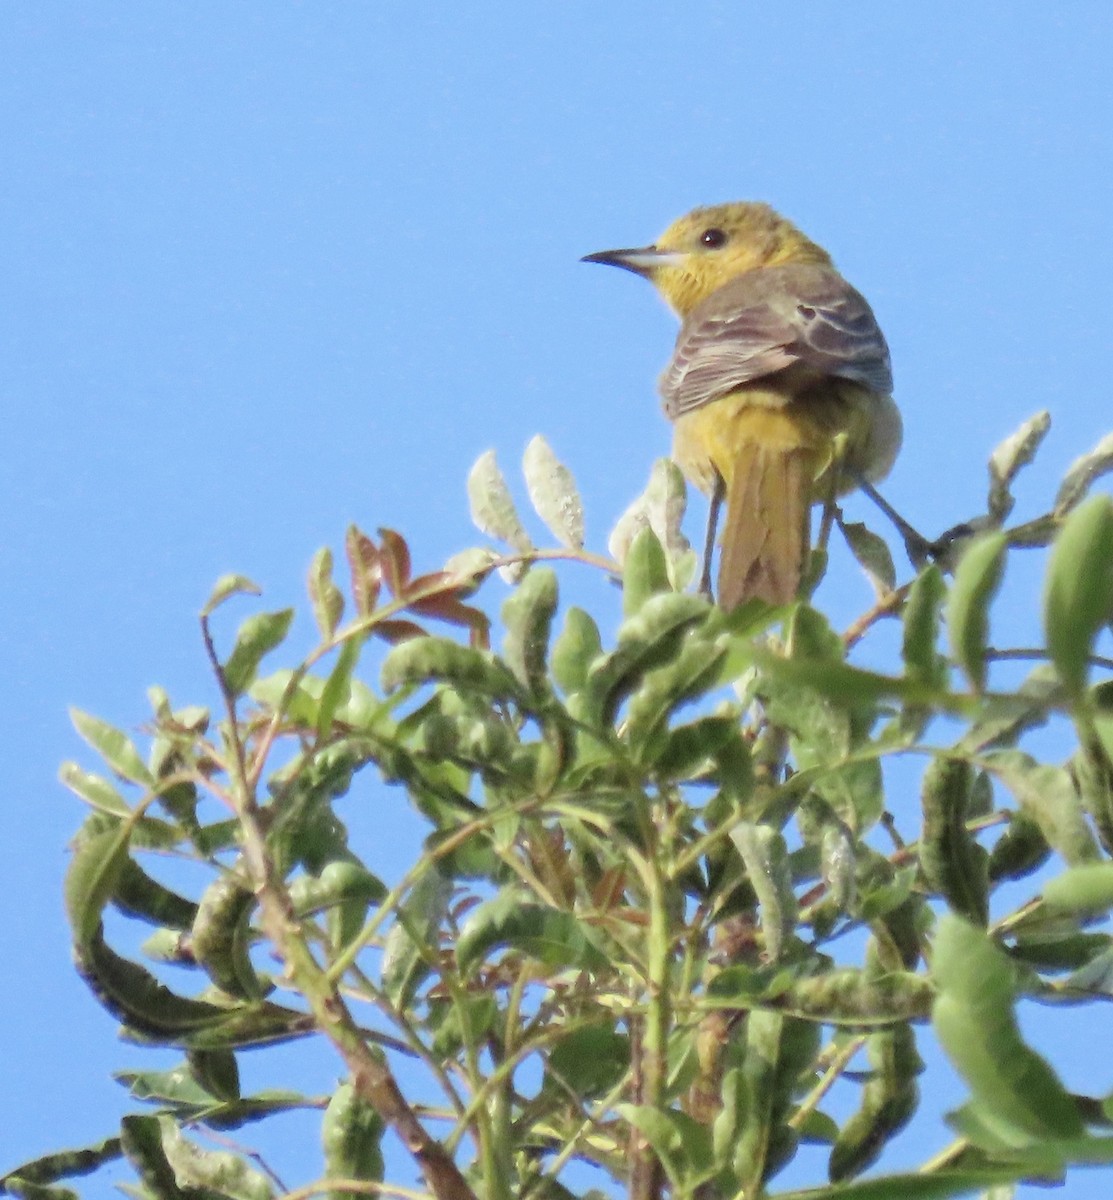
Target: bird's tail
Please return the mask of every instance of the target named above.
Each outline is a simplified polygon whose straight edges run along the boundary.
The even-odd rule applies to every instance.
[[[789,602],[796,597],[809,554],[811,506],[816,478],[830,452],[829,439],[814,423],[788,410],[754,407],[734,413],[731,462],[725,474],[727,513],[722,535],[718,588],[719,604],[728,612],[750,598],[759,598],[776,605]]]

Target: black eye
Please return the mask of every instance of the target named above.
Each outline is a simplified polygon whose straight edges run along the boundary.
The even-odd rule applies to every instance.
[[[728,236],[725,231],[719,228],[714,227],[706,230],[700,235],[700,241],[703,246],[711,249],[715,249],[724,245],[728,241]]]

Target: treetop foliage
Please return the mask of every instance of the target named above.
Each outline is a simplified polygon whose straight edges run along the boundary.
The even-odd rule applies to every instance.
[[[876,590],[871,606],[843,632],[806,600],[777,609],[755,601],[728,615],[688,590],[698,562],[681,529],[685,491],[676,467],[662,460],[600,555],[584,549],[583,509],[571,475],[539,438],[524,458],[529,500],[559,546],[535,547],[492,454],[475,464],[468,488],[475,523],[509,550],[474,549],[423,575],[400,533],[347,531],[342,580],[328,548],[313,557],[307,586],[319,641],[302,658],[288,650],[293,610],[254,612],[222,650],[226,609],[259,589],[241,576],[221,580],[200,615],[215,691],[206,705],[178,705],[156,687],[141,741],[89,714],[74,712],[75,729],[104,762],[96,772],[68,762],[61,778],[89,809],[75,839],[65,892],[77,969],[137,1057],[148,1046],[181,1051],[177,1067],[118,1072],[136,1107],[104,1141],[24,1163],[0,1179],[0,1191],[35,1198],[75,1196],[65,1181],[126,1159],[136,1197],[433,1196],[438,1200],[572,1200],[600,1187],[642,1199],[945,1197],[1062,1176],[1072,1165],[1113,1162],[1113,1097],[1074,1095],[1023,1037],[1014,1012],[1021,997],[1048,1006],[1102,1002],[1113,988],[1113,699],[1113,662],[1099,654],[1113,611],[1113,500],[1089,488],[1113,463],[1113,437],[1073,465],[1048,511],[1011,526],[1014,481],[1049,428],[1041,413],[993,452],[986,511],[935,543],[906,538],[915,571],[901,581],[884,538],[830,510],[813,557],[812,584],[823,576],[828,536],[839,529]],[[862,1177],[921,1108],[919,1047],[934,1036],[965,1082],[969,1096],[948,1118],[955,1138],[915,1172]],[[294,1039],[314,1039],[345,1076],[332,1094],[240,1089],[239,1056]],[[401,804],[416,811],[425,831],[421,854],[382,879],[335,806],[365,773],[389,785],[353,793],[389,832]],[[1001,646],[993,633],[1010,555],[1046,546],[1042,647]],[[319,1168],[293,1190],[248,1146],[250,1125],[290,1111],[308,1114],[320,1132]],[[557,565],[603,570],[622,585],[618,623],[560,603]],[[888,621],[901,623],[899,659],[883,672],[854,665],[852,651]],[[806,1191],[774,1189],[801,1146],[824,1147],[828,1180]],[[496,634],[475,596],[495,570],[512,581]],[[1052,721],[1064,728],[1064,760],[1042,761],[1030,735]],[[1020,683],[1005,686],[1001,661],[1032,662]],[[120,948],[128,929],[150,927],[139,952]]]

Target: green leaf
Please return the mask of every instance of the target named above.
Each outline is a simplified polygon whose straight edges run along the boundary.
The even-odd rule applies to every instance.
[[[101,916],[113,894],[127,862],[132,828],[130,822],[119,822],[109,829],[81,841],[75,851],[65,878],[65,902],[75,945],[83,948],[93,941],[101,925]]]
[[[857,914],[863,921],[871,921],[884,917],[906,902],[910,894],[918,873],[914,866],[893,872],[879,880],[870,880],[866,885],[861,887]]]
[[[786,640],[793,660],[811,663],[816,661],[831,662],[843,662],[846,652],[842,639],[824,615],[810,605],[800,604],[793,611],[789,621]]]
[[[1097,631],[1113,616],[1113,497],[1096,494],[1071,513],[1052,546],[1044,587],[1044,622],[1048,651],[1064,685],[1073,696],[1080,697],[1085,687],[1089,671],[1088,660]]]
[[[677,1193],[688,1194],[692,1188],[710,1176],[714,1171],[710,1140],[710,1131],[685,1113],[673,1110],[664,1110],[645,1105],[623,1103],[615,1106],[620,1115],[642,1134],[657,1156]]]
[[[188,1195],[196,1189],[229,1200],[271,1200],[274,1194],[273,1186],[263,1174],[252,1167],[239,1155],[227,1150],[204,1147],[186,1138],[171,1116],[158,1117],[163,1151],[177,1183]]]
[[[654,462],[643,498],[649,523],[664,548],[668,561],[671,584],[674,590],[683,590],[691,580],[698,564],[697,557],[682,529],[687,497],[684,477],[678,465],[671,458],[659,458]]]
[[[1037,921],[1030,927],[1018,922],[1014,927],[1010,956],[1014,961],[1031,965],[1040,971],[1073,971],[1075,976],[1086,975],[1090,981],[1084,986],[1105,992],[1109,981],[1110,953],[1113,943],[1109,935],[1078,932],[1078,922],[1055,920],[1042,922]],[[1072,976],[1066,987],[1082,986]]]
[[[956,570],[947,605],[947,623],[952,653],[978,691],[984,688],[987,670],[986,652],[989,638],[988,607],[999,586],[1003,572],[1008,539],[1001,533],[989,533],[975,538],[965,550]]]
[[[266,1090],[247,1097],[226,1100],[199,1081],[194,1065],[200,1053],[205,1056],[226,1055],[234,1062],[234,1058],[229,1051],[190,1052],[190,1061],[181,1063],[167,1071],[125,1071],[113,1073],[113,1078],[127,1089],[134,1098],[172,1109],[175,1116],[182,1121],[200,1120],[211,1129],[230,1130],[263,1119],[270,1115],[319,1108],[317,1099],[294,1091]]]
[[[331,1097],[322,1120],[321,1135],[327,1177],[334,1179],[349,1179],[372,1184],[381,1182],[384,1174],[384,1163],[381,1143],[385,1127],[384,1118],[358,1093],[349,1081],[340,1085]],[[325,1194],[332,1200],[350,1196],[350,1192],[335,1190]]]
[[[25,1162],[0,1178],[0,1190],[7,1190],[11,1195],[34,1195],[11,1185],[18,1179],[19,1184],[47,1185],[61,1179],[88,1174],[106,1163],[117,1159],[123,1154],[119,1137],[109,1137],[93,1145],[59,1151]]]
[[[241,1097],[239,1067],[234,1052],[228,1049],[187,1050],[188,1068],[199,1084],[214,1097],[223,1101],[238,1101]]]
[[[228,995],[244,999],[260,999],[269,989],[257,976],[250,956],[251,942],[250,917],[256,903],[255,893],[231,872],[217,877],[203,892],[192,930],[192,945],[195,958],[215,984]]]
[[[163,1146],[161,1125],[158,1116],[128,1115],[121,1120],[121,1143],[124,1154],[139,1176],[146,1195],[154,1196],[159,1200],[185,1200],[177,1184],[175,1173],[168,1160]]]
[[[733,1151],[733,1168],[747,1196],[759,1196],[762,1191],[762,1183],[770,1179],[794,1154],[799,1136],[787,1124],[788,1113],[801,1075],[810,1070],[819,1047],[819,1029],[815,1024],[786,1017],[779,1013],[755,1008],[747,1017],[745,1032],[745,1051],[739,1079],[741,1121]]]
[[[607,965],[609,960],[593,943],[588,935],[588,928],[572,913],[547,907],[532,901],[528,893],[508,887],[502,893],[483,903],[470,913],[461,930],[456,947],[456,957],[461,971],[468,972],[492,950],[504,947],[519,951],[548,968],[576,967],[587,970],[599,969]]]
[[[837,1026],[870,1027],[890,1025],[897,1021],[924,1020],[930,1012],[935,991],[931,981],[914,972],[894,970],[882,975],[872,971],[847,968],[830,970],[823,974],[797,980],[775,998],[778,1008],[810,1022],[823,1022]]]
[[[1108,853],[1113,851],[1113,761],[1096,725],[1087,714],[1080,713],[1076,717],[1080,745],[1069,762],[1069,770],[1077,789],[1082,806],[1092,818],[1102,844]]]
[[[289,608],[273,612],[254,614],[246,619],[240,626],[232,652],[223,666],[223,675],[225,683],[233,695],[241,695],[252,682],[262,658],[285,640],[294,616],[294,610]]]
[[[322,912],[327,913],[327,927],[331,944],[337,948],[347,946],[360,932],[371,907],[386,897],[387,887],[356,861],[338,860],[326,863],[319,877],[301,875],[292,882],[289,888],[291,899],[299,916]]]
[[[236,574],[226,574],[218,579],[201,611],[201,617],[205,619],[212,615],[214,611],[231,597],[235,595],[246,595],[257,596],[262,594],[262,589],[250,579],[242,575]]]
[[[308,572],[308,588],[315,619],[322,638],[331,639],[335,633],[343,614],[344,606],[343,594],[333,581],[333,556],[329,547],[321,547],[314,556]]]
[[[776,962],[786,941],[794,931],[797,918],[797,905],[785,841],[779,831],[768,826],[741,821],[730,830],[730,838],[742,857],[750,883],[757,897],[766,955],[769,960]]]
[[[87,944],[75,947],[76,968],[102,1005],[127,1025],[127,1033],[133,1040],[192,1048],[213,1048],[271,1043],[306,1034],[313,1024],[304,1014],[265,1002],[229,1008],[177,995],[139,965],[116,954],[99,935],[94,935]]]
[[[482,454],[472,467],[467,480],[467,491],[472,521],[485,535],[507,543],[515,552],[525,554],[535,548],[520,520],[505,479],[497,464],[495,453],[491,450]],[[523,569],[520,564],[512,574],[513,578],[519,577]]]
[[[614,1086],[629,1067],[631,1054],[630,1039],[610,1026],[593,1025],[574,1030],[560,1039],[549,1054],[546,1066],[546,1088],[559,1088],[562,1095],[580,1100],[604,1094]]]
[[[856,560],[865,572],[878,597],[885,597],[894,589],[896,582],[896,573],[891,553],[886,541],[863,524],[840,522],[839,527]]]
[[[1015,744],[1022,734],[1046,723],[1052,709],[1062,700],[1062,690],[1053,667],[1047,663],[1041,663],[1032,670],[1016,692],[1011,694],[987,696],[975,714],[973,722],[958,744],[958,748],[968,752],[976,752],[992,747],[1007,747]]]
[[[523,470],[531,502],[540,518],[561,544],[573,549],[583,548],[584,540],[584,519],[582,502],[571,472],[556,457],[546,440],[539,434],[534,436],[528,444],[523,457]]]
[[[623,615],[628,618],[638,613],[647,600],[656,595],[671,592],[665,553],[656,533],[647,525],[635,535],[630,544],[623,563]]]
[[[918,704],[934,704],[947,711],[963,711],[969,707],[964,697],[949,695],[908,680],[858,668],[842,662],[790,659],[757,646],[750,646],[747,651],[749,662],[779,681],[806,687],[844,707],[865,707],[887,698]]]
[[[746,1008],[757,1007],[753,1002],[758,999],[770,1001],[777,999],[786,992],[793,980],[793,971],[788,967],[767,963],[757,967],[740,964],[733,964],[722,969],[708,983],[708,996],[720,1003],[716,1007]]]
[[[343,641],[333,667],[321,692],[315,727],[318,739],[324,740],[332,733],[333,722],[338,710],[350,702],[352,691],[352,675],[361,655],[365,638],[359,634],[347,638]]]
[[[430,973],[431,946],[437,943],[437,931],[446,913],[453,891],[452,881],[434,867],[423,874],[404,902],[396,911],[396,919],[386,937],[381,971],[383,988],[389,1000],[400,1010],[408,1009],[422,982]]]
[[[988,878],[993,884],[1008,879],[1020,879],[1032,873],[1045,863],[1051,852],[1051,848],[1037,821],[1027,813],[1017,811],[1011,815],[1008,826],[992,847],[988,863]]]
[[[824,1112],[818,1110],[814,1110],[806,1114],[802,1122],[797,1126],[801,1143],[815,1145],[832,1145],[838,1137],[839,1127],[835,1120]]]
[[[942,896],[953,910],[983,928],[988,922],[988,888],[987,853],[966,830],[966,822],[970,814],[975,775],[970,762],[956,758],[936,757],[930,762],[924,775],[921,792],[923,820],[920,843],[920,864],[928,887]]]
[[[649,528],[655,533],[665,553],[671,590],[682,591],[691,580],[698,564],[697,557],[682,530],[682,523],[686,507],[686,489],[682,473],[676,463],[666,457],[655,461],[645,491],[632,502],[619,519],[608,539],[608,550],[617,562],[625,564],[632,542],[643,529]]]
[[[63,763],[59,771],[59,778],[62,783],[96,810],[111,816],[123,819],[129,817],[132,811],[123,797],[109,781],[102,776],[86,771],[74,762],[68,761]]]
[[[154,779],[135,746],[122,731],[99,718],[71,706],[70,717],[79,735],[104,758],[108,765],[121,777],[142,786],[153,786]]]
[[[514,676],[504,663],[489,652],[463,646],[447,638],[430,636],[405,642],[393,647],[382,664],[381,677],[383,689],[388,692],[409,684],[442,682],[465,692],[482,695],[492,700],[517,700],[521,698],[521,688]]]
[[[864,1087],[859,1109],[847,1119],[840,1131],[831,1152],[828,1171],[832,1181],[839,1181],[859,1174],[879,1158],[886,1145],[911,1119],[918,1105],[919,1093],[916,1077],[924,1065],[917,1052],[914,1034],[910,1024],[904,1023],[871,1033],[866,1044],[871,1074]]]
[[[1100,850],[1085,817],[1077,790],[1068,772],[1061,767],[1038,763],[1030,756],[1018,750],[1002,750],[989,753],[980,760],[985,769],[1004,784],[1016,798],[1025,814],[1035,821],[1049,844],[1072,866],[1100,858]]]
[[[691,722],[668,730],[654,760],[654,773],[660,779],[679,780],[689,778],[704,764],[715,764],[722,758],[728,744],[748,761],[750,748],[741,735],[738,714],[730,713],[698,718]],[[752,778],[752,765],[746,776]]]
[[[578,607],[572,607],[567,610],[563,629],[552,646],[551,667],[554,678],[566,696],[579,691],[586,685],[590,663],[602,652],[601,636],[594,620],[586,611]]]
[[[1106,948],[1098,953],[1091,952],[1088,961],[1081,962],[1063,982],[1063,990],[1068,993],[1088,992],[1091,996],[1107,999],[1113,996],[1113,948],[1110,944],[1110,939],[1102,935],[1078,935],[1077,940],[1084,944],[1088,942],[1092,948],[1095,943],[1106,942]]]
[[[430,1049],[437,1058],[443,1061],[458,1057],[464,1050],[479,1048],[501,1025],[498,1000],[491,991],[480,989],[475,992],[463,994],[452,1000],[430,998],[428,1026],[433,1035],[430,1042]]]
[[[1042,890],[1043,905],[1046,910],[1055,914],[1078,916],[1096,916],[1106,912],[1113,906],[1113,862],[1094,862],[1072,867],[1046,882]]]
[[[534,696],[543,696],[547,690],[546,662],[552,625],[558,602],[558,586],[555,572],[550,567],[537,567],[526,576],[503,604],[502,617],[506,632],[503,645],[503,658],[520,683]]]
[[[946,663],[937,650],[937,644],[941,611],[946,595],[946,585],[941,571],[933,564],[924,569],[913,583],[904,606],[902,652],[907,677],[931,687],[942,688],[946,682]]]
[[[195,919],[197,905],[148,875],[132,858],[128,857],[113,889],[112,904],[121,912],[149,922],[181,931],[189,928]]]
[[[997,1136],[1018,1148],[1038,1140],[1080,1137],[1084,1131],[1076,1105],[1046,1061],[1023,1042],[1013,1012],[1015,985],[1010,961],[989,937],[962,919],[949,914],[941,919],[934,942],[932,965],[939,994],[933,1009],[933,1026],[949,1058],[970,1087],[975,1100],[992,1123]]]
[[[596,659],[590,667],[585,692],[588,719],[597,724],[610,724],[615,718],[619,706],[649,670],[662,665],[675,656],[685,631],[708,616],[712,611],[707,601],[700,597],[670,593],[652,597],[644,603],[638,613],[622,622],[615,650]]]
[[[1057,493],[1053,509],[1055,515],[1061,517],[1076,506],[1096,480],[1113,469],[1113,434],[1106,434],[1094,448],[1074,461],[1069,468]]]
[[[1008,1182],[1021,1178],[1024,1173],[1023,1164],[1011,1166],[956,1169],[927,1173],[895,1174],[832,1187],[779,1193],[776,1200],[948,1200],[952,1197],[966,1196],[1003,1182]]]
[[[322,911],[334,905],[355,900],[375,903],[384,899],[388,892],[387,885],[356,861],[339,860],[326,863],[319,877],[302,875],[292,882],[289,890],[299,916]]]
[[[852,830],[839,816],[832,805],[816,794],[805,798],[797,810],[797,825],[806,843],[818,848],[820,857],[820,876],[826,886],[829,899],[840,913],[847,911],[854,902],[856,886],[856,851]]]
[[[35,1183],[22,1178],[16,1170],[9,1174],[0,1178],[0,1188],[6,1194],[18,1197],[22,1200],[80,1200],[78,1194],[72,1189]]]
[[[873,826],[881,816],[884,806],[883,782],[880,762],[873,757],[838,765],[817,774],[814,783],[815,791],[833,805],[841,819],[860,836]]]
[[[303,726],[316,727],[320,712],[320,705],[325,683],[319,676],[307,675],[297,678],[291,669],[279,669],[269,675],[255,679],[248,689],[248,695],[261,705],[282,713],[289,720]]]
[[[864,833],[880,816],[883,806],[880,768],[873,754],[880,752],[876,745],[867,756],[855,757],[860,740],[871,725],[877,698],[873,687],[882,680],[843,663],[814,657],[805,659],[803,649],[800,656],[789,659],[760,650],[754,653],[763,671],[753,689],[763,701],[771,721],[789,731],[791,749],[799,770],[812,772],[814,789],[834,806],[840,818],[854,831]],[[898,690],[906,686],[904,680],[892,680]],[[813,640],[812,652],[821,649]]]
[[[685,636],[673,661],[647,673],[630,698],[624,733],[643,761],[651,764],[668,745],[662,734],[670,714],[682,705],[705,693],[717,685],[720,666],[726,654],[729,641],[728,635],[720,634],[715,640],[701,634],[695,630]]]
[[[1000,526],[1008,516],[1014,504],[1010,486],[1021,469],[1031,462],[1051,425],[1051,417],[1047,411],[1040,411],[1023,423],[1018,429],[995,448],[989,460],[990,485],[987,506],[987,510],[994,527]]]

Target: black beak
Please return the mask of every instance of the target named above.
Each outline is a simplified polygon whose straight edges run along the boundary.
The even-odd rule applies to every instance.
[[[648,277],[659,267],[674,261],[677,257],[674,252],[658,249],[655,245],[641,248],[606,250],[584,256],[580,261],[615,266],[632,272],[643,277]]]

